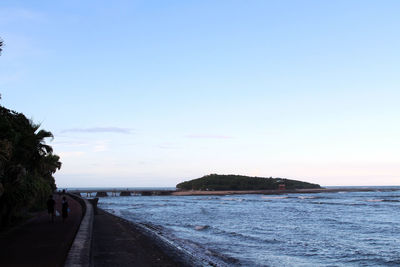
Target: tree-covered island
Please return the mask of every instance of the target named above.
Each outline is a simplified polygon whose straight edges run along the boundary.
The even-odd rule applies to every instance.
[[[183,182],[176,185],[177,188],[183,190],[200,190],[204,191],[207,190],[212,191],[235,190],[277,190],[283,186],[284,189],[292,190],[295,189],[318,189],[322,187],[320,185],[301,181],[288,179],[284,178],[273,178],[253,177],[237,175],[228,175],[210,174],[197,179],[192,180]]]

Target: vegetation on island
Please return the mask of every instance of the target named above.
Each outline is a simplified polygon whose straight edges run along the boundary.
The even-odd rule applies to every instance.
[[[253,177],[237,175],[226,175],[210,174],[197,179],[192,180],[183,182],[175,186],[179,189],[186,190],[210,190],[214,191],[231,190],[275,190],[279,189],[280,185],[284,185],[284,188],[289,190],[296,189],[308,189],[321,188],[320,185],[294,180],[282,178],[271,178]]]
[[[48,197],[56,188],[55,181],[53,175],[61,166],[60,157],[54,154],[52,147],[45,143],[45,139],[54,137],[51,132],[41,129],[39,124],[35,124],[23,114],[8,109],[0,105],[0,227],[7,226],[19,217],[25,216],[28,211],[41,209],[45,208],[45,204]],[[2,43],[0,42],[0,50]]]

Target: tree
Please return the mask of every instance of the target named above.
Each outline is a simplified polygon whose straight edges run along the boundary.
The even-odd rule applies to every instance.
[[[43,208],[48,195],[56,189],[55,181],[53,174],[61,168],[60,157],[53,154],[53,148],[46,144],[45,140],[53,137],[52,133],[46,130],[40,129],[40,125],[26,118],[24,114],[9,110],[0,105],[0,227],[8,225],[14,219],[30,209]],[[4,42],[0,37],[0,55]]]
[[[53,148],[46,144],[45,140],[49,138],[54,138],[51,132],[41,129],[39,125],[35,124],[21,113],[9,110],[0,105],[0,225],[7,225],[15,218],[30,209],[43,207],[49,194],[56,189],[55,181],[53,175],[57,170],[61,168],[61,164],[59,156],[53,154]]]

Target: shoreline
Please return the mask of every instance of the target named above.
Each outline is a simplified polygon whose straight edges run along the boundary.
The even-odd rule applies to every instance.
[[[181,266],[185,267],[194,266],[216,266],[211,262],[204,262],[180,247],[175,246],[172,242],[162,235],[159,230],[154,229],[150,226],[143,225],[125,219],[102,209],[98,208],[98,215],[95,215],[94,223],[93,242],[93,262],[95,266],[125,266],[129,265],[134,266]]]
[[[370,228],[376,228],[373,237],[383,242],[371,244],[366,240],[360,243],[369,249],[393,254],[394,250],[385,246],[385,240],[392,238],[393,233],[390,227],[395,220],[388,221],[387,230],[380,238],[381,220],[377,216],[364,229],[365,218],[371,211],[385,211],[383,216],[391,218],[392,208],[399,205],[399,191],[375,190],[364,188],[364,192],[343,194],[339,193],[312,195],[285,195],[270,197],[258,195],[219,197],[187,197],[183,198],[173,197],[173,201],[169,203],[167,197],[148,198],[144,197],[136,203],[135,199],[108,199],[104,207],[113,218],[120,216],[129,220],[130,228],[133,224],[134,231],[140,231],[146,235],[150,232],[150,241],[156,243],[165,241],[176,250],[186,250],[190,241],[198,243],[197,250],[187,250],[201,259],[203,250],[207,253],[216,251],[223,255],[229,255],[238,261],[225,261],[226,265],[207,261],[203,265],[187,263],[191,266],[257,266],[279,264],[282,257],[288,257],[286,263],[298,261],[308,266],[318,263],[330,265],[346,265],[348,256],[354,262],[364,265],[371,261],[379,264],[397,262],[397,260],[390,261],[378,252],[367,258],[362,255],[349,255],[346,245],[369,234]],[[322,241],[326,246],[326,250],[330,256],[329,260],[324,258],[325,250],[310,256],[309,250],[319,251]],[[343,239],[338,243],[335,230],[344,231]],[[346,255],[346,260],[337,259],[335,255]],[[148,206],[162,207],[150,212]],[[188,229],[186,235],[177,233],[182,229]],[[161,246],[161,250],[170,257],[171,254]],[[174,230],[168,231],[169,226],[178,226]],[[210,229],[196,234],[196,230]],[[184,205],[174,204],[185,201]],[[295,252],[299,257],[291,257]],[[330,230],[327,236],[327,223]],[[241,250],[249,253],[242,255]],[[396,242],[390,247],[395,247]],[[167,210],[164,206],[170,206]],[[220,237],[214,240],[214,236]]]
[[[363,192],[386,191],[399,191],[399,188],[383,188],[377,189],[379,188],[365,187],[361,187],[357,188],[329,188],[307,189],[281,190],[233,190],[211,191],[203,191],[199,190],[183,191],[176,191],[171,193],[171,195],[176,196],[185,196],[208,195],[230,195],[251,194],[262,194],[266,195],[285,194],[301,194],[322,193],[326,193],[349,192]]]

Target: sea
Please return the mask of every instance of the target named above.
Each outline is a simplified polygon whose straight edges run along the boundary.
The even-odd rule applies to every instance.
[[[99,206],[109,212],[150,229],[178,248],[210,265],[223,266],[302,266],[400,266],[400,191],[388,191],[384,188],[377,188],[373,192],[351,192],[269,195],[184,196],[149,196],[107,197],[99,199]]]

